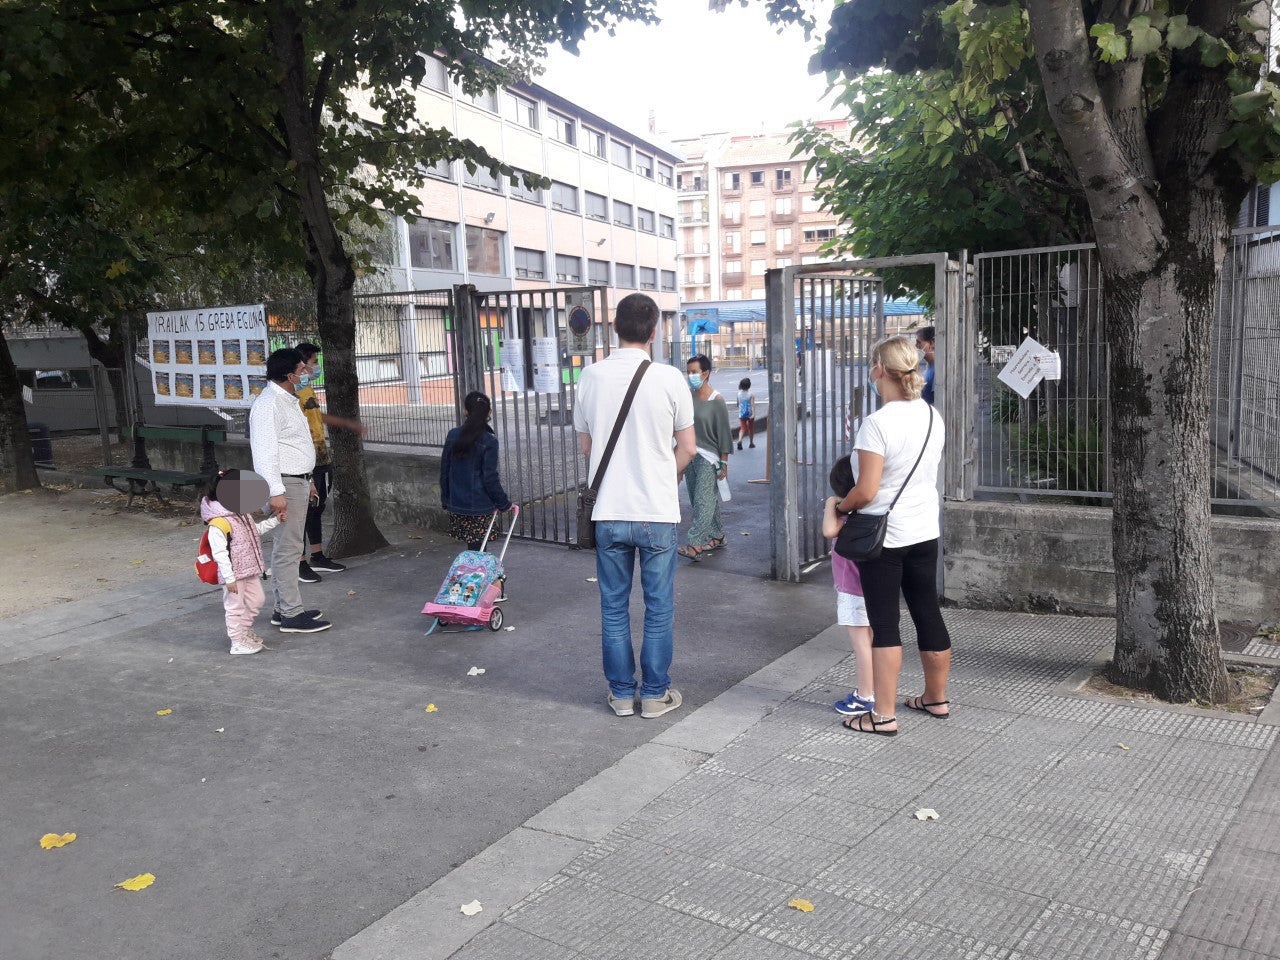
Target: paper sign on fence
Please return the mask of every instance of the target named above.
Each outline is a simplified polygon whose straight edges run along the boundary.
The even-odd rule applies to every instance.
[[[1028,337],[1018,348],[1013,356],[997,375],[999,379],[1025,400],[1035,388],[1045,377],[1037,357],[1047,352],[1044,347],[1032,338]]]

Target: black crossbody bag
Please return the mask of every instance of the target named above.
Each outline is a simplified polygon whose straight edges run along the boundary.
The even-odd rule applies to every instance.
[[[629,386],[594,478],[589,485],[578,490],[577,517],[577,547],[584,549],[594,549],[596,545],[595,536],[595,526],[592,515],[604,473],[609,463],[642,378],[653,361],[645,359],[638,368]]]
[[[873,560],[881,554],[887,530],[888,516],[900,498],[926,452],[933,425],[934,411],[929,407],[929,424],[923,447],[911,470],[885,513],[878,515],[855,513],[849,515],[837,535],[834,546],[835,553],[854,562]]]

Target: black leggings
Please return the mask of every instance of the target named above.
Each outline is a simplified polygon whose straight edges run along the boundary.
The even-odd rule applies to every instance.
[[[904,547],[885,548],[875,560],[857,562],[870,626],[873,631],[873,647],[900,647],[902,642],[899,630],[900,614],[899,595],[905,599],[917,632],[919,650],[929,652],[941,652],[951,648],[951,641],[940,610],[937,595],[937,565],[939,540],[935,539]]]
[[[331,484],[332,469],[331,465],[319,465],[314,468],[312,480],[318,495],[318,501],[312,505],[309,501],[306,518],[305,527],[308,542],[313,546],[319,546],[323,543],[322,522],[322,516],[326,506],[328,491]]]

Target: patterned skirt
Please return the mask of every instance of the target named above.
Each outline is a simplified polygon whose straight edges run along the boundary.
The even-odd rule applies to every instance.
[[[450,523],[449,535],[453,538],[469,544],[481,542],[484,538],[492,515],[471,516],[449,513]]]

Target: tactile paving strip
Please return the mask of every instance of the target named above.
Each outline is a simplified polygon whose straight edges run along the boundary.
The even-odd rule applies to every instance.
[[[1040,956],[1070,958],[1081,960],[1157,960],[1169,936],[1169,930],[1065,904],[1054,904],[1047,908],[1018,946],[1018,950],[1025,950]]]

